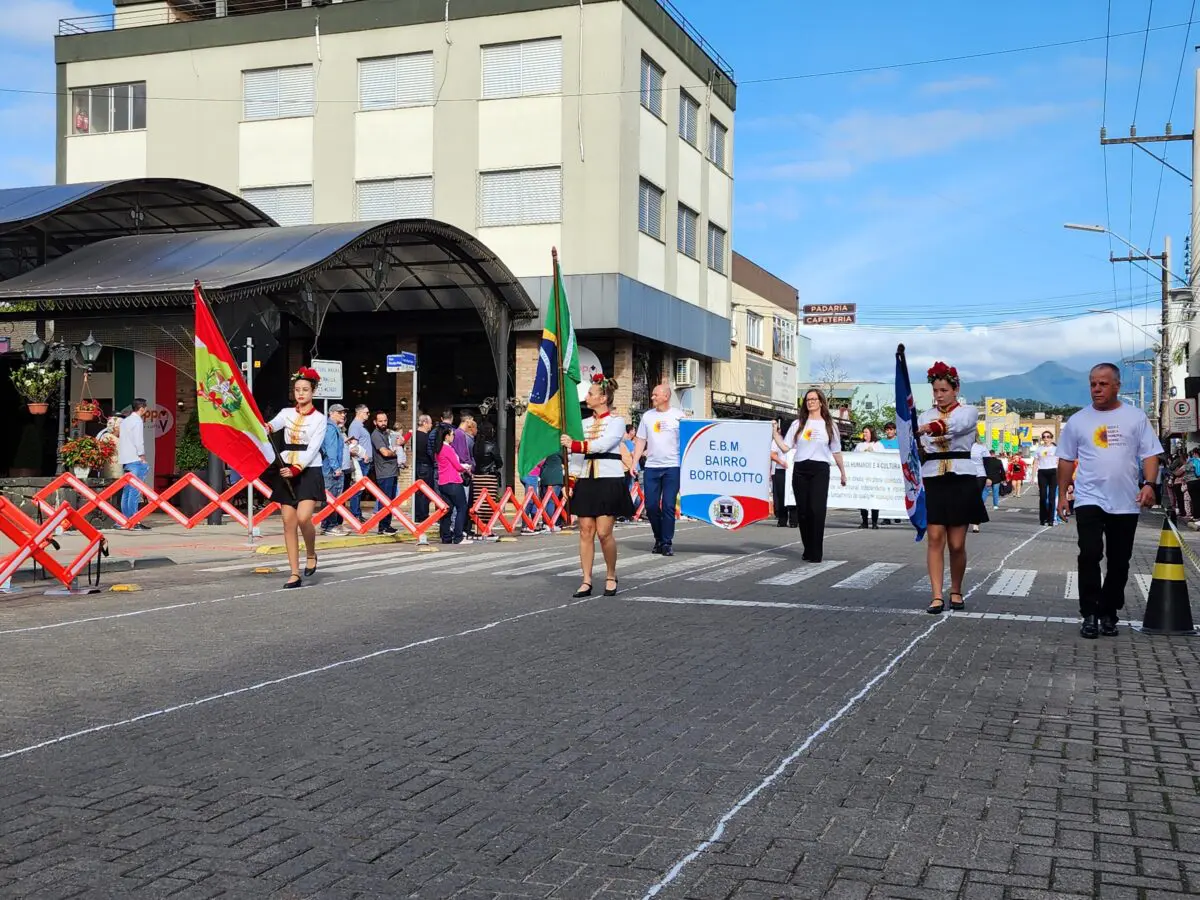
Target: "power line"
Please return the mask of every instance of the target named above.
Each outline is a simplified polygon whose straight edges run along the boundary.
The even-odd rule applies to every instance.
[[[1106,16],[1105,55],[1104,76],[1102,98],[1102,116],[1101,131],[1104,132],[1107,122],[1107,96],[1109,76],[1112,0],[1108,0]],[[1102,157],[1105,197],[1106,234],[1110,258],[1113,254],[1113,239],[1111,233],[1111,212],[1110,183],[1107,162],[1107,153],[1103,144],[1100,149]],[[1111,271],[1113,304],[1114,309],[1119,305],[1116,269],[1110,266]],[[1117,332],[1120,352],[1124,356],[1123,341],[1119,322]]]
[[[1140,100],[1140,96],[1143,80],[1145,63],[1146,59],[1154,0],[1149,0],[1147,17],[1141,62],[1133,112],[1132,124],[1136,124],[1137,114]]]
[[[1167,121],[1173,121],[1173,115],[1181,85],[1181,81],[1190,41],[1191,26],[1189,25],[1184,39]],[[1153,243],[1157,218],[1162,192],[1162,187],[1165,173],[1164,169],[1160,169],[1155,201],[1147,246]],[[1163,148],[1163,154],[1162,161],[1165,167],[1169,153],[1170,143],[1166,143]],[[1193,18],[1197,0],[1192,0],[1189,16],[1189,21]],[[1193,177],[1200,177],[1200,173],[1193,173]]]

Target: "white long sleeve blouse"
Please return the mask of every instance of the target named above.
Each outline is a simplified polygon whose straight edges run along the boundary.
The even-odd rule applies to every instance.
[[[600,416],[591,416],[583,420],[584,441],[574,441],[571,447],[570,470],[575,477],[592,478],[624,477],[625,471],[620,454],[620,445],[625,433],[625,423],[622,417],[607,413]]]
[[[327,418],[315,408],[306,415],[302,415],[294,407],[280,411],[267,425],[272,432],[284,431],[284,444],[281,456],[284,463],[296,470],[321,466],[321,449],[327,425]]]
[[[976,472],[975,464],[970,457],[971,449],[975,442],[978,424],[978,412],[975,406],[957,404],[945,413],[935,407],[921,413],[918,418],[918,427],[934,423],[937,434],[920,434],[921,450],[926,454],[955,453],[965,454],[964,458],[950,459],[927,459],[922,465],[922,476],[927,478],[950,474],[975,476]]]
[[[794,420],[782,441],[787,449],[795,451],[794,462],[811,461],[823,462],[832,465],[835,461],[834,456],[841,452],[841,439],[836,423],[830,423],[822,417],[810,417],[801,430],[799,419]]]

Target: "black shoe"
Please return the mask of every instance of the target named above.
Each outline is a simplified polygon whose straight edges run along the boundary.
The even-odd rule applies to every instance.
[[[317,557],[313,556],[306,559],[306,563],[310,559],[314,564],[310,566],[306,566],[303,573],[305,577],[312,577],[317,571]]]
[[[1118,625],[1118,620],[1116,614],[1108,614],[1100,617],[1100,635],[1110,637],[1117,636],[1119,632]]]
[[[302,581],[300,576],[295,574],[290,576],[284,586],[284,589],[294,589],[302,587]]]
[[[572,596],[573,599],[582,598],[591,596],[592,590],[592,586],[591,582],[583,582],[581,588],[575,592]]]
[[[617,588],[618,580],[615,578],[606,579],[606,587],[603,593],[603,596],[608,597],[612,597],[617,595]],[[611,581],[614,586],[612,589],[607,588],[607,582]]]
[[[879,528],[879,524],[877,523],[873,523],[870,527],[874,530],[878,530]]]
[[[1084,616],[1080,629],[1080,636],[1086,639],[1096,639],[1099,634],[1097,619],[1094,615]]]
[[[660,551],[661,555],[665,557],[673,557],[674,553],[672,544],[663,544]]]
[[[397,529],[390,527],[385,528],[379,528],[379,534],[384,535],[393,535],[398,533]]]
[[[142,523],[135,524],[131,530],[140,531],[148,531],[152,529],[150,527]]]
[[[867,521],[862,521],[859,526],[859,529],[868,529],[869,526]]]
[[[950,609],[953,611],[965,611],[965,598],[961,593],[955,592],[951,592],[950,597]],[[956,597],[960,597],[958,601],[953,600]]]
[[[663,550],[663,545],[656,541],[651,551],[654,554],[661,554]]]
[[[944,612],[945,608],[945,604],[942,598],[939,597],[932,600],[926,611],[928,614],[938,615]]]

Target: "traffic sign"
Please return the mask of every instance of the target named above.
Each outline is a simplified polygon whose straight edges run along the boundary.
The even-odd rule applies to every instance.
[[[402,373],[415,371],[417,364],[417,355],[412,352],[405,351],[400,353],[388,355],[386,361],[387,372],[392,373]]]
[[[1177,398],[1170,401],[1169,406],[1169,432],[1177,434],[1186,434],[1196,431],[1198,427],[1197,418],[1197,400],[1193,398]]]
[[[340,400],[343,396],[343,373],[341,361],[313,359],[311,363],[312,368],[317,371],[320,377],[319,383],[313,394],[313,398],[319,400]]]

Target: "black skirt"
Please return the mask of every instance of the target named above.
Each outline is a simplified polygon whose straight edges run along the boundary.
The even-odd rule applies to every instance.
[[[925,478],[927,524],[950,527],[980,524],[990,521],[982,497],[979,480],[973,475],[947,474]]]
[[[574,516],[592,518],[607,516],[630,518],[633,514],[633,504],[623,476],[600,478],[581,478],[576,481],[570,500],[570,513]]]
[[[289,479],[284,479],[277,468],[270,469],[262,479],[272,490],[271,500],[285,506],[296,508],[301,501],[309,500],[319,504],[325,502],[325,488],[323,472],[319,466],[311,466],[304,469],[299,476],[295,476]]]

